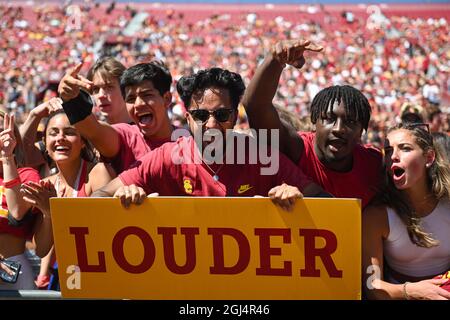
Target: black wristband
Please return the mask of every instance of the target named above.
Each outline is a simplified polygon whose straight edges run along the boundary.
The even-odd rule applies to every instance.
[[[93,103],[90,97],[90,95],[82,90],[80,90],[80,94],[75,98],[66,102],[63,102],[62,106],[69,120],[71,125],[73,125],[83,120],[92,113]]]
[[[19,227],[26,223],[31,219],[32,219],[33,215],[31,211],[33,209],[29,209],[22,219],[20,220],[16,220],[9,212],[7,217],[8,219],[8,225],[14,227]]]

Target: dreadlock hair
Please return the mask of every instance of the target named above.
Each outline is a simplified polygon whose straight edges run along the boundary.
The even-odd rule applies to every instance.
[[[388,129],[387,133],[402,129],[408,130],[415,139],[415,141],[422,150],[424,154],[430,150],[435,151],[435,159],[432,165],[426,169],[427,179],[427,186],[430,193],[429,197],[434,197],[439,200],[443,198],[450,198],[450,169],[448,165],[448,161],[441,151],[443,150],[434,143],[432,135],[425,129],[427,125],[422,123],[403,123]],[[421,224],[421,218],[418,217],[414,209],[411,205],[411,201],[406,197],[405,193],[395,187],[391,177],[388,173],[387,167],[385,169],[385,182],[384,189],[378,196],[378,200],[385,205],[393,208],[405,224],[411,241],[418,246],[428,248],[438,245],[440,242],[432,238],[432,235],[423,230]]]
[[[319,118],[325,118],[328,111],[332,109],[335,102],[339,103],[343,102],[347,116],[355,119],[362,124],[363,129],[367,131],[371,113],[371,107],[366,97],[357,89],[348,85],[337,85],[328,87],[320,91],[314,98],[311,105],[311,121],[314,125]]]

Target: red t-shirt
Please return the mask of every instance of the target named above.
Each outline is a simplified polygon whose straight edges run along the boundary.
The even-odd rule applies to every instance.
[[[8,213],[9,215],[8,207],[6,202],[5,191],[3,184],[3,177],[0,177],[0,195],[1,199],[0,218],[0,233],[8,233],[22,238],[31,239],[33,231],[35,217],[34,213],[31,217],[24,218],[27,219],[19,226],[13,226],[9,225],[8,220]],[[36,182],[36,183],[40,181],[40,177],[38,171],[32,168],[25,167],[27,168],[19,168],[18,173],[22,183],[25,183],[31,181]]]
[[[362,200],[362,207],[364,208],[378,191],[382,181],[382,158],[381,153],[378,149],[357,145],[353,153],[353,167],[351,171],[347,172],[339,172],[329,169],[322,164],[318,158],[314,149],[315,133],[309,132],[298,132],[304,143],[304,148],[298,165],[305,174],[324,188],[324,190],[339,198],[358,198]]]
[[[138,160],[138,165],[122,173],[118,176],[125,185],[134,184],[143,188],[147,193],[158,192],[160,196],[240,196],[248,197],[256,195],[267,196],[270,189],[283,183],[298,187],[301,192],[311,181],[301,171],[297,166],[284,155],[280,153],[279,160],[279,168],[274,175],[261,175],[260,168],[265,167],[258,161],[254,164],[249,164],[247,151],[245,164],[227,164],[210,166],[220,177],[219,181],[213,180],[213,174],[204,163],[197,164],[193,162],[196,148],[193,137],[181,137],[175,142],[165,144]],[[181,160],[184,156],[192,161],[191,165]],[[187,157],[183,149],[191,151]],[[175,165],[172,157],[177,160]]]
[[[112,166],[118,174],[132,166],[136,161],[138,159],[142,157],[149,152],[165,143],[170,141],[171,138],[159,140],[150,140],[145,138],[137,125],[132,125],[124,123],[111,125],[119,135],[120,148],[118,153],[114,158],[110,160]]]

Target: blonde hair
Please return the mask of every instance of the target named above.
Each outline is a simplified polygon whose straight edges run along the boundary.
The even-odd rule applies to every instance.
[[[413,121],[416,122],[424,122],[426,118],[426,116],[425,111],[423,107],[417,104],[413,104],[408,102],[406,102],[401,106],[400,113],[400,118],[404,121],[408,115],[413,115],[420,121]]]
[[[448,161],[442,153],[441,148],[437,147],[434,143],[432,135],[425,129],[426,124],[401,124],[389,129],[388,133],[401,129],[410,131],[419,147],[426,153],[431,150],[435,152],[435,159],[431,166],[426,168],[427,176],[427,184],[430,194],[438,200],[445,198],[450,198],[450,170]],[[406,225],[409,236],[412,242],[419,246],[428,248],[439,244],[439,241],[435,240],[430,234],[423,230],[421,223],[421,219],[416,213],[410,202],[402,192],[395,187],[387,170],[385,170],[386,188],[385,192],[381,193],[382,202],[389,206],[393,207],[403,221]]]

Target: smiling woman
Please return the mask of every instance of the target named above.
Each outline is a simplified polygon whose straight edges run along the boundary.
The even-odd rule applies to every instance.
[[[450,299],[450,293],[440,287],[449,279],[433,279],[436,275],[441,274],[450,269],[450,171],[448,161],[435,145],[432,137],[424,124],[403,124],[389,130],[385,146],[385,160],[386,188],[379,196],[377,205],[367,208],[363,215],[363,271],[366,281],[364,285],[368,297],[386,299]],[[375,275],[369,276],[367,270],[379,270],[379,277]]]
[[[45,259],[48,264],[51,259],[53,242],[51,221],[50,202],[50,197],[85,197],[109,182],[116,175],[111,168],[102,163],[98,163],[95,155],[89,142],[82,137],[77,129],[70,123],[68,118],[62,109],[50,114],[45,130],[45,137],[46,153],[55,163],[59,172],[36,183],[32,182],[23,184],[21,190],[24,200],[29,204],[39,209],[42,213],[42,217],[37,226],[37,231],[45,240],[41,246],[36,248],[37,255]],[[48,271],[41,269],[41,276]],[[50,256],[44,257],[49,253]]]

